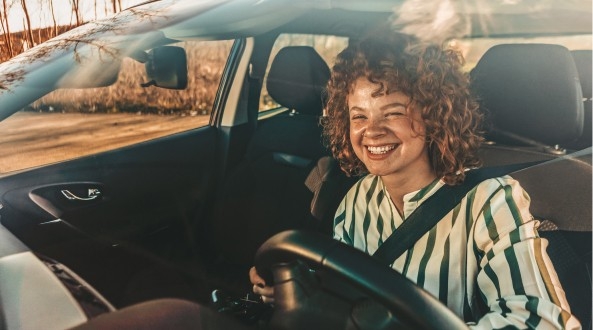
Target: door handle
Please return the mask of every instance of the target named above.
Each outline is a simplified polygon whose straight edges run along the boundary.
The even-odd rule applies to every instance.
[[[86,197],[81,197],[76,195],[68,190],[64,189],[65,190],[61,190],[61,192],[67,199],[72,200],[89,201],[93,200],[97,198],[101,195],[101,191],[99,189],[95,188],[90,188],[89,187],[88,192]]]

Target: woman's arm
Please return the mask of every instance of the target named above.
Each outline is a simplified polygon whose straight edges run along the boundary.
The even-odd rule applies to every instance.
[[[530,198],[518,182],[508,177],[486,180],[479,185],[472,208],[477,216],[474,223],[474,247],[478,254],[479,269],[477,279],[480,294],[489,310],[472,328],[479,329],[488,329],[510,327],[536,329],[573,329],[581,327],[577,319],[570,313],[570,309],[560,282],[546,251],[547,240],[539,238],[537,231],[539,222],[533,219],[529,211]]]

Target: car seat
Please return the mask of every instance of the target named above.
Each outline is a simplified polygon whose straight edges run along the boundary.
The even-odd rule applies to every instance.
[[[484,161],[488,164],[519,160],[524,161],[551,158],[563,154],[563,148],[580,137],[583,125],[583,109],[582,94],[575,65],[570,53],[564,46],[543,44],[505,44],[492,47],[485,53],[471,73],[472,88],[479,98],[481,108],[485,115],[485,124],[486,137],[490,145],[506,146],[507,152],[502,152],[503,147],[498,149],[492,157],[486,152],[490,151],[485,147]]]
[[[531,213],[542,222],[539,231],[540,236],[548,239],[549,245],[547,250],[562,284],[573,313],[581,322],[584,329],[591,329],[591,261],[592,199],[591,184],[592,180],[591,149],[565,157],[561,149],[553,145],[565,146],[579,137],[583,126],[583,107],[581,88],[570,52],[562,46],[535,44],[496,45],[484,55],[472,73],[472,84],[488,114],[488,138],[497,143],[490,145],[485,145],[480,152],[486,166],[525,162],[541,159],[554,159],[549,162],[511,174],[520,182],[531,198]]]
[[[318,160],[329,154],[322,142],[322,129],[319,123],[323,105],[323,93],[330,74],[328,66],[312,47],[302,46],[292,46],[281,49],[274,59],[268,75],[266,87],[271,97],[278,103],[287,108],[286,112],[260,121],[247,147],[246,154],[236,167],[230,171],[216,200],[213,214],[202,238],[207,243],[205,248],[215,269],[220,275],[227,290],[240,292],[249,289],[248,270],[251,265],[257,248],[267,239],[278,232],[289,229],[317,230],[321,224],[311,214],[311,204],[314,194],[307,186],[305,182]]]

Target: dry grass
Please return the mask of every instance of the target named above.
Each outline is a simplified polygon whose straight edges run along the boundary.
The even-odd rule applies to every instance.
[[[139,85],[147,81],[144,65],[129,58],[123,60],[118,79],[116,83],[108,87],[80,89],[68,89],[56,90],[33,104],[30,109],[36,111],[46,111],[50,110],[58,112],[95,113],[122,113],[181,114],[209,114],[212,107],[224,66],[232,45],[232,41],[202,41],[200,42],[182,42],[178,44],[186,49],[188,61],[188,87],[183,90],[170,90],[152,86],[145,88]]]

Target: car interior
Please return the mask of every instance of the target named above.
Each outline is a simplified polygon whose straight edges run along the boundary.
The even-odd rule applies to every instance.
[[[573,311],[585,326],[591,323],[591,223],[581,220],[591,218],[591,210],[583,206],[591,199],[591,186],[578,183],[591,181],[591,166],[590,151],[572,153],[570,146],[583,148],[589,127],[584,127],[586,113],[584,109],[591,98],[581,97],[587,92],[575,78],[578,74],[571,52],[562,46],[537,44],[511,44],[496,46],[487,51],[472,72],[472,85],[480,99],[481,107],[486,113],[486,143],[480,151],[484,166],[495,166],[544,160],[556,160],[513,173],[531,195],[533,201],[532,212],[537,219],[541,219],[541,236],[550,240],[549,252],[562,282]],[[310,219],[313,211],[293,221],[280,215],[285,207],[267,221],[275,221],[276,231],[267,232],[254,245],[244,244],[243,273],[252,265],[252,256],[257,248],[270,234],[288,229],[314,229],[321,225],[321,233],[331,235],[331,215],[340,200],[329,200],[330,196],[342,196],[357,178],[347,178],[328,157],[319,149],[319,153],[307,157],[293,192],[301,188],[307,173],[328,172],[331,168],[336,174],[305,195],[303,206],[317,193],[314,203],[330,210],[318,219],[321,223],[308,224],[301,219]],[[285,117],[277,116],[257,127],[252,143],[257,142],[273,124],[280,128],[274,138],[266,135],[266,140],[282,141],[286,137],[278,132],[291,132],[277,123]],[[279,151],[301,156],[287,145],[276,144],[272,158],[278,166],[296,166],[285,161],[291,157],[279,157]],[[242,240],[241,236],[248,232],[252,242],[255,237],[246,226],[251,223],[239,220],[239,215],[230,218],[232,227],[242,228],[232,239],[238,242]],[[319,148],[319,104],[316,116],[310,122],[313,146]],[[303,78],[286,75],[283,81],[296,81],[288,86],[292,92]],[[223,237],[228,222],[217,222],[222,228],[218,231],[204,231],[219,234],[212,237]],[[272,97],[289,109],[296,109],[278,95],[271,92]],[[228,250],[222,260],[240,257],[236,251]],[[273,200],[275,205],[281,205],[282,196],[269,197],[265,200]],[[296,89],[301,98],[312,93]],[[300,68],[292,72],[299,75],[307,71]],[[314,92],[313,98],[320,101],[319,92]],[[288,198],[294,202],[299,200],[294,194]],[[315,159],[321,160],[311,172]],[[298,141],[309,141],[299,134]],[[265,215],[261,215],[257,221],[264,221]],[[271,184],[261,190],[269,191]],[[297,116],[292,112],[283,116]],[[320,189],[326,193],[319,196]],[[249,205],[257,205],[252,200]]]
[[[282,33],[322,33],[355,39],[376,28],[375,23],[387,20],[391,13],[326,12],[318,10],[250,39],[253,44],[248,73],[242,81],[240,103],[247,115],[246,122],[230,126],[222,125],[222,107],[213,112],[213,125],[123,149],[29,170],[0,178],[0,187],[3,192],[0,208],[0,298],[6,326],[39,328],[49,320],[58,328],[68,328],[100,315],[142,302],[171,297],[209,304],[212,290],[220,289],[237,298],[252,290],[247,274],[263,244],[276,234],[291,230],[313,232],[331,238],[334,213],[342,197],[359,178],[345,176],[323,143],[321,124],[330,66],[311,46],[286,46],[268,64],[275,39]],[[571,308],[585,329],[591,329],[592,258],[591,249],[592,216],[591,107],[591,50],[568,51],[564,46],[526,43],[494,46],[485,53],[470,74],[472,86],[485,113],[485,142],[480,151],[485,167],[542,160],[547,161],[511,174],[532,197],[531,213],[541,221],[540,235],[549,241],[548,251],[564,288]],[[58,191],[67,189],[73,192],[99,188],[103,197],[92,203],[59,203]],[[267,117],[257,111],[263,87],[283,111]],[[423,300],[416,291],[401,288],[408,284],[396,282],[384,291],[384,299],[396,301],[400,309],[406,302],[393,297],[398,290]],[[71,306],[67,303],[46,304],[53,299],[66,299],[63,292],[71,292],[84,307],[55,311],[52,306]],[[321,316],[319,307],[304,314],[284,314],[287,327],[302,324],[292,319],[308,315]],[[385,276],[369,264],[365,275],[346,270],[347,277]],[[11,317],[27,306],[36,306],[37,318]],[[7,278],[19,278],[35,289],[17,290]],[[365,266],[364,256],[344,255],[344,265],[355,262]],[[261,257],[269,263],[279,255],[264,251]],[[35,292],[50,292],[47,301],[36,298]],[[456,321],[436,319],[429,322],[444,324],[457,325]],[[235,47],[248,47],[246,38],[238,38]],[[350,305],[329,300],[342,312]],[[219,89],[228,93],[230,81],[222,81]],[[230,58],[226,70],[234,70],[237,59]],[[54,273],[48,284],[47,277],[32,275]]]
[[[591,208],[583,207],[591,200],[591,186],[578,183],[591,181],[591,151],[573,152],[591,146],[586,118],[590,115],[590,91],[584,76],[582,84],[575,78],[578,74],[573,56],[583,56],[556,45],[510,44],[496,46],[488,50],[471,73],[472,85],[480,99],[481,107],[486,113],[486,131],[487,141],[480,152],[485,166],[496,166],[514,163],[525,163],[538,160],[556,160],[513,173],[533,198],[532,212],[537,219],[541,219],[541,235],[550,241],[549,251],[574,312],[585,327],[591,324],[591,223],[581,219],[591,219]],[[333,211],[347,190],[357,180],[343,175],[319,141],[322,100],[320,91],[328,75],[316,80],[309,77],[310,71],[327,72],[326,66],[312,48],[305,49],[286,47],[274,60],[267,83],[270,95],[290,111],[258,123],[244,160],[248,162],[254,149],[267,148],[267,166],[259,164],[253,168],[266,169],[260,176],[260,181],[242,185],[233,177],[237,175],[243,180],[256,180],[257,175],[244,175],[243,163],[229,177],[232,192],[237,192],[238,187],[254,187],[236,197],[224,189],[222,195],[246,203],[245,207],[235,208],[233,202],[224,201],[222,208],[229,216],[215,219],[212,224],[219,229],[203,231],[213,235],[207,245],[214,246],[225,237],[237,242],[244,248],[239,252],[223,244],[212,255],[228,263],[223,273],[245,274],[253,262],[253,256],[258,246],[273,234],[288,229],[316,230],[330,236]],[[308,56],[296,55],[284,65],[293,68],[280,78],[273,77],[287,54],[307,51]],[[308,191],[303,185],[307,176],[325,177],[324,181]],[[259,212],[241,219],[251,204]],[[262,208],[258,201],[270,202],[273,207]],[[298,88],[303,85],[318,86],[315,90]],[[328,210],[314,217],[316,208]],[[228,227],[241,228],[233,234],[228,232]],[[299,107],[291,97],[307,104]],[[285,178],[294,172],[293,182]],[[262,223],[266,223],[266,233],[260,229]],[[297,205],[303,213],[291,209]],[[249,286],[244,286],[241,290],[249,290]]]

